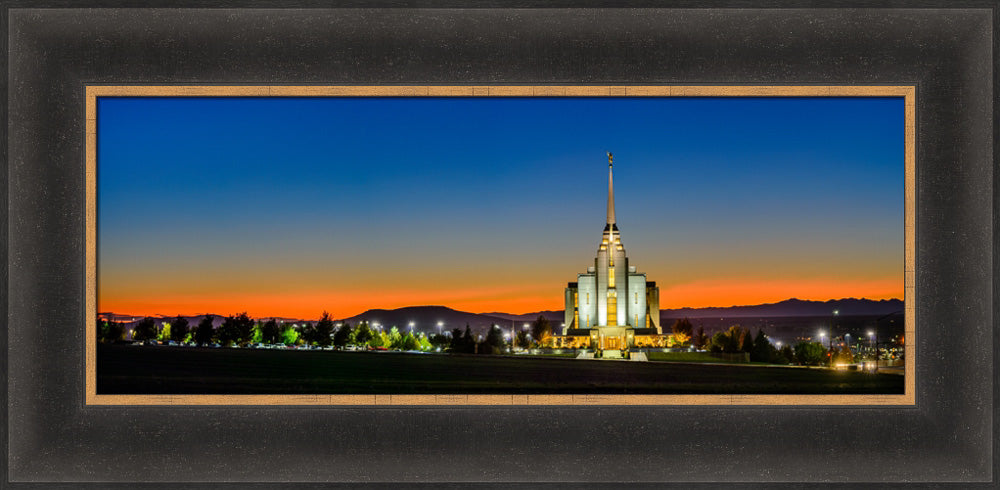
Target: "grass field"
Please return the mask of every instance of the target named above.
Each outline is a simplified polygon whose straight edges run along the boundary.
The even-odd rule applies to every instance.
[[[684,362],[720,363],[726,362],[718,357],[713,357],[705,352],[648,352],[647,357],[649,361]]]
[[[97,393],[102,394],[347,394],[512,393],[677,394],[700,393],[757,394],[903,394],[903,376],[887,374],[871,375],[856,372],[762,366],[678,364],[652,362],[602,361],[559,358],[534,358],[378,352],[299,351],[99,345],[97,353]]]

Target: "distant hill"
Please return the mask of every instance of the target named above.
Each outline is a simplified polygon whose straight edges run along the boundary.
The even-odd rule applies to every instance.
[[[345,321],[355,325],[365,320],[370,324],[377,322],[386,329],[395,326],[400,330],[407,330],[410,322],[414,322],[414,332],[438,333],[437,322],[442,322],[442,332],[452,330],[456,328],[464,329],[467,323],[473,332],[479,334],[485,334],[491,325],[497,324],[503,327],[511,327],[511,319],[485,314],[480,314],[465,312],[442,306],[410,306],[391,310],[383,309],[373,309],[351,317],[342,319],[337,321]]]
[[[838,310],[838,315],[846,316],[885,315],[903,310],[903,301],[898,299],[884,300],[875,300],[850,298],[824,301],[801,300],[793,298],[776,303],[756,305],[700,308],[686,308],[661,310],[661,318],[665,318],[746,317],[782,317],[831,316],[834,310]]]

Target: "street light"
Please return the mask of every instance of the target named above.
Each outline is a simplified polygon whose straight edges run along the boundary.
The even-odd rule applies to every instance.
[[[877,373],[878,365],[878,359],[879,355],[878,350],[878,345],[876,333],[875,331],[868,331],[868,334],[870,342],[870,347],[874,345],[873,358],[874,356],[873,371],[875,373]]]
[[[820,334],[821,341],[820,343],[822,344],[823,339],[826,338],[826,333],[825,331],[821,331]],[[828,350],[832,350],[832,338],[831,336],[828,346]]]
[[[412,321],[411,320],[408,324],[411,334],[414,328],[415,323]]]
[[[438,320],[437,325],[439,331],[439,335],[441,335],[442,332],[443,322]]]

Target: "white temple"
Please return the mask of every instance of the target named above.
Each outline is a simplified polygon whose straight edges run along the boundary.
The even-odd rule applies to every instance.
[[[645,274],[637,272],[636,267],[631,266],[622,243],[615,216],[613,180],[613,155],[608,153],[609,170],[608,183],[607,221],[593,266],[588,268],[587,272],[578,274],[577,281],[568,283],[565,293],[565,321],[560,344],[587,345],[603,353],[603,357],[618,357],[623,350],[636,345],[636,337],[643,337],[646,341],[639,344],[658,344],[662,333],[659,318],[659,291],[654,282],[646,280]]]

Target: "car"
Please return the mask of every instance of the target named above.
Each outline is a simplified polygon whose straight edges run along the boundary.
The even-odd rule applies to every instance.
[[[169,346],[178,346],[179,344],[178,342],[171,340],[172,341],[168,341],[167,344]]]

